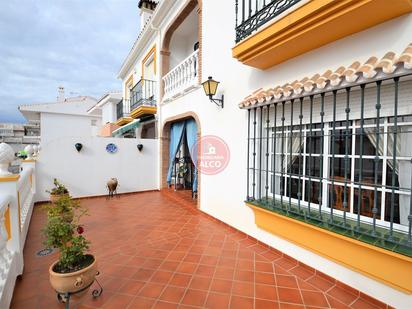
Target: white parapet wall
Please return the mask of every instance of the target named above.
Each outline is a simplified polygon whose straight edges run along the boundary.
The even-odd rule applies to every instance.
[[[33,208],[33,198],[35,194],[35,186],[36,182],[35,175],[35,160],[28,160],[22,162],[22,170],[20,174],[0,175],[0,308],[9,308],[11,301],[17,276],[22,275],[24,264],[23,255],[23,251]]]
[[[138,192],[159,189],[158,176],[158,140],[150,139],[129,139],[94,137],[67,137],[56,139],[44,145],[37,161],[36,171],[37,187],[36,201],[49,201],[49,194],[45,192],[53,187],[53,179],[56,178],[68,188],[72,197],[83,197],[105,195],[109,193],[106,184],[110,178],[117,178],[119,183],[117,193]],[[112,143],[117,147],[117,152],[111,153],[106,150],[107,145]],[[78,152],[75,147],[76,142],[82,144],[82,149]],[[139,152],[137,144],[143,144],[143,149]]]

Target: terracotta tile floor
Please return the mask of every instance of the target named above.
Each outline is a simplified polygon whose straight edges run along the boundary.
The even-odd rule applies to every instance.
[[[383,305],[369,297],[343,287],[281,255],[277,251],[262,245],[241,233],[195,210],[194,204],[187,192],[169,192],[150,192],[123,196],[109,200],[102,198],[85,199],[81,202],[90,209],[90,216],[84,219],[86,236],[92,241],[92,251],[97,257],[101,274],[99,279],[104,288],[102,296],[94,300],[89,293],[81,302],[73,303],[72,308],[242,308],[379,308]],[[25,248],[25,267],[23,277],[17,281],[11,308],[62,308],[48,282],[48,267],[56,257],[56,253],[45,257],[37,257],[34,253],[43,248],[41,230],[45,220],[45,214],[41,207],[35,207]]]

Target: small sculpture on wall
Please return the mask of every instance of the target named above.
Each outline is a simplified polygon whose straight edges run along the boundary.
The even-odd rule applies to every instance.
[[[119,197],[117,194],[118,181],[117,178],[112,178],[107,182],[108,194],[108,198],[110,198],[114,197],[115,194]]]

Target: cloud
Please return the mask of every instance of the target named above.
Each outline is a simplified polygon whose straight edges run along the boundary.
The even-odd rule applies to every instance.
[[[65,87],[67,95],[89,95],[98,97],[110,90],[120,89],[121,82],[115,78],[124,59],[127,55],[139,31],[139,14],[136,0],[9,0],[0,2],[0,122],[23,122],[23,118],[17,109],[17,105],[54,101],[57,95],[57,87],[61,85]]]

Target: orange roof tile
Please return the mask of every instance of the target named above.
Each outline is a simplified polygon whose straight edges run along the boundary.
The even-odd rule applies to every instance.
[[[361,76],[366,79],[371,79],[377,75],[380,70],[386,74],[391,74],[398,68],[402,67],[409,70],[412,69],[412,43],[410,43],[401,54],[397,57],[394,52],[388,52],[380,59],[374,56],[370,57],[366,62],[362,64],[357,60],[347,67],[341,66],[334,71],[328,70],[321,75],[317,73],[311,77],[305,77],[299,81],[296,80],[291,83],[287,83],[282,86],[276,86],[266,90],[259,88],[238,104],[241,109],[255,104],[260,104],[275,99],[286,98],[294,94],[298,95],[304,92],[311,92],[317,89],[323,89],[329,84],[333,86],[338,86],[344,80],[347,82],[355,82]]]

